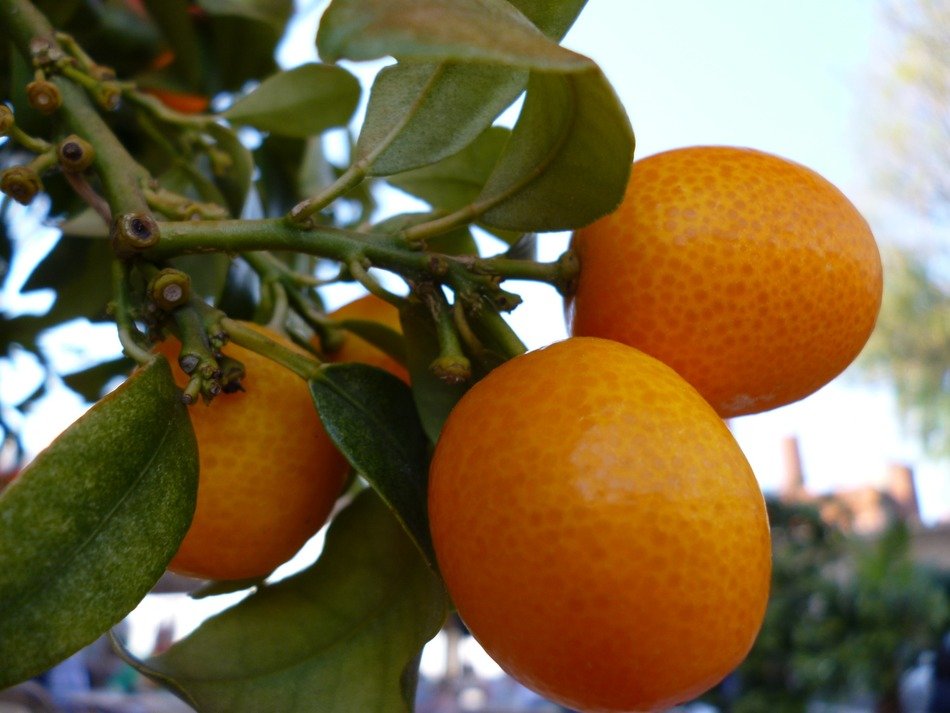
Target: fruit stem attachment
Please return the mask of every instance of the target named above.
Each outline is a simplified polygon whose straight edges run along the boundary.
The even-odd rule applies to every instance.
[[[527,352],[527,348],[514,331],[497,310],[485,304],[470,305],[466,303],[467,315],[477,326],[476,331],[489,339],[489,345],[500,351],[505,358],[511,358]]]
[[[464,353],[453,315],[454,307],[449,304],[443,291],[436,285],[430,283],[416,288],[416,293],[428,307],[434,321],[439,347],[439,355],[429,366],[430,371],[441,380],[451,384],[463,383],[471,377],[471,363]]]

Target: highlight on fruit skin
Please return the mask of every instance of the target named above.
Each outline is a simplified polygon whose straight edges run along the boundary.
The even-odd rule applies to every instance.
[[[571,243],[581,264],[577,290],[567,303],[571,335],[610,338],[638,348],[667,363],[693,384],[724,418],[754,413],[785,405],[809,395],[837,376],[855,359],[872,332],[881,303],[883,279],[879,250],[866,220],[842,192],[812,170],[791,161],[759,151],[734,147],[700,146],[667,151],[634,162],[623,204],[613,213],[575,232]]]
[[[770,585],[771,549],[765,501],[748,463],[725,424],[702,397],[668,366],[635,349],[607,339],[574,337],[503,363],[470,389],[451,411],[438,442],[430,468],[429,511],[433,543],[446,587],[464,622],[489,655],[513,677],[552,701],[584,711],[658,711],[695,697],[719,682],[745,658],[762,624]]]

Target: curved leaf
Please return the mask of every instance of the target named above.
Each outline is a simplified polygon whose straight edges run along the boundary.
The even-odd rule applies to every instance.
[[[168,363],[162,357],[136,373],[72,425],[47,448],[0,497],[0,689],[37,674],[90,643],[128,614],[161,576],[189,526],[195,504],[197,481],[197,451],[190,422],[173,382]]]
[[[198,630],[163,654],[138,665],[141,671],[176,689],[195,708],[210,713],[256,713],[260,711],[346,713],[356,711],[411,712],[415,686],[413,673],[423,644],[438,632],[447,614],[447,599],[440,580],[427,566],[392,514],[369,488],[333,519],[322,556],[312,567],[292,577],[257,591],[239,604],[204,623]]]
[[[310,390],[326,431],[357,472],[368,480],[396,514],[430,564],[436,566],[429,532],[427,506],[428,444],[409,389],[401,380],[382,370],[359,363],[344,363],[327,365],[318,377],[310,381]]]
[[[270,25],[276,33],[281,33],[293,10],[293,0],[198,0],[198,5],[210,15],[242,17],[251,20]]]
[[[434,208],[452,211],[471,203],[481,192],[508,140],[511,131],[502,127],[490,127],[460,151],[436,163],[390,177],[387,182],[427,202]]]
[[[491,227],[529,231],[555,231],[580,227],[613,210],[622,200],[633,159],[634,136],[625,112],[609,83],[598,68],[588,72],[573,74],[532,73],[523,110],[504,152],[476,202],[489,207],[481,216],[481,221]]]
[[[553,69],[556,65],[567,71],[579,71],[593,66],[590,60],[564,50],[545,36],[560,39],[584,4],[582,0],[528,0],[454,3],[375,0],[369,3],[335,0],[323,17],[317,44],[325,58],[342,49],[335,41],[352,32],[357,32],[356,42],[376,45],[381,57],[389,53],[414,60],[382,70],[374,83],[354,157],[368,166],[370,175],[389,175],[432,163],[459,151],[477,137],[524,89],[530,68]],[[477,23],[492,25],[500,15],[510,19],[510,33],[491,31],[481,36],[471,32],[470,16],[479,15]],[[458,59],[489,61],[478,53],[486,47],[503,52],[507,57],[506,65],[458,63]],[[427,26],[433,22],[439,25],[443,45],[428,33]],[[404,27],[414,36],[410,46],[398,38]],[[425,16],[424,11],[430,4],[439,6],[436,16]],[[518,41],[523,33],[532,38],[526,43]],[[440,62],[420,61],[432,57]],[[527,19],[517,11],[524,8]]]
[[[357,79],[347,71],[337,66],[312,63],[273,75],[262,82],[257,88],[230,107],[222,116],[234,123],[250,125],[260,130],[291,137],[302,138],[318,134],[331,127],[345,125],[353,115],[360,97],[360,85]]]
[[[590,66],[590,60],[558,46],[513,5],[505,0],[334,0],[323,15],[317,35],[317,44],[321,56],[328,61],[343,59],[366,60],[390,56],[425,61],[454,61],[488,63],[555,71],[577,71]]]
[[[529,76],[526,70],[482,65],[407,63],[384,68],[377,76],[372,88],[365,118],[356,146],[355,158],[367,164],[369,175],[390,175],[435,162],[462,149],[479,135],[522,91]]]

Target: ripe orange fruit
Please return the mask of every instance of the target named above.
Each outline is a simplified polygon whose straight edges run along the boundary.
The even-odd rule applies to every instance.
[[[195,519],[168,568],[178,573],[214,580],[245,579],[265,576],[292,557],[325,522],[343,486],[349,468],[324,430],[305,382],[294,373],[256,353],[230,343],[223,351],[245,365],[244,391],[220,394],[208,404],[198,403],[188,408],[199,449],[199,482]],[[156,348],[176,365],[180,344],[170,338]],[[258,325],[250,325],[291,349],[298,349],[286,338]],[[172,366],[177,385],[184,387],[189,378],[176,366]]]
[[[585,711],[642,711],[663,708],[694,697],[719,681],[747,655],[765,612],[771,569],[769,528],[763,497],[747,461],[722,420],[691,386],[664,364],[626,345],[598,338],[572,338],[507,361],[473,386],[451,411],[437,444],[430,470],[429,509],[432,536],[439,566],[460,616],[489,654],[516,679],[554,701]]]
[[[344,335],[343,344],[339,349],[328,355],[330,360],[337,363],[358,362],[375,366],[389,372],[407,383],[410,379],[406,367],[382,350],[348,330]],[[377,322],[401,334],[401,324],[398,310],[391,304],[373,294],[368,294],[341,307],[327,316],[335,320],[360,320]]]
[[[612,214],[576,232],[572,241],[582,267],[569,318],[572,334],[610,338],[638,348],[669,364],[698,389],[723,417],[760,412],[801,399],[833,379],[857,356],[874,327],[882,296],[882,271],[879,251],[866,221],[838,189],[808,168],[763,152],[729,147],[693,147],[658,154],[634,163],[623,204]]]

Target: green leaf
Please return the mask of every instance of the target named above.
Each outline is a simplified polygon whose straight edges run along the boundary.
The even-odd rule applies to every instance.
[[[586,4],[587,0],[508,0],[516,7],[543,32],[553,39],[560,41],[570,28]]]
[[[203,70],[201,59],[201,49],[199,39],[195,31],[193,22],[188,12],[188,0],[143,0],[149,15],[155,23],[174,54],[174,60],[170,68],[185,84],[190,91],[199,91],[202,87]]]
[[[336,66],[312,63],[268,77],[252,92],[238,101],[223,114],[232,123],[251,125],[261,130],[285,136],[303,138],[318,134],[331,127],[346,125],[356,108],[360,95],[359,81],[346,70]]]
[[[89,206],[72,216],[58,225],[64,236],[75,237],[104,239],[109,237],[109,227],[97,211]]]
[[[227,206],[233,216],[240,216],[250,188],[254,167],[252,154],[240,141],[235,133],[229,128],[219,124],[213,123],[207,126],[207,130],[213,138],[219,150],[229,157],[231,164],[229,168],[214,176],[215,183],[221,191],[227,202]]]
[[[502,127],[490,127],[459,152],[433,164],[387,178],[389,183],[427,202],[434,208],[450,211],[458,209],[472,202],[481,192],[508,140],[511,131]]]
[[[384,68],[377,76],[372,88],[365,118],[356,146],[355,158],[366,163],[370,175],[391,175],[438,161],[461,150],[481,133],[523,90],[528,77],[526,70],[482,65],[407,63]]]
[[[138,665],[142,671],[177,690],[194,708],[209,713],[257,713],[261,711],[341,713],[364,711],[391,713],[413,711],[415,671],[423,644],[438,632],[447,614],[447,599],[439,578],[427,567],[405,532],[372,490],[366,488],[332,521],[322,556],[312,567],[294,576],[259,590],[232,608],[211,619],[165,653]]]
[[[119,376],[128,374],[134,368],[134,362],[127,358],[123,357],[100,363],[87,369],[62,376],[67,386],[78,393],[88,402],[94,402],[102,397],[104,388],[109,381]]]
[[[431,565],[436,566],[429,532],[427,508],[428,445],[408,386],[387,372],[359,363],[329,364],[320,375],[309,382],[315,404],[327,433],[358,473],[367,479],[396,514]]]
[[[478,255],[478,247],[468,226],[463,226],[426,240],[427,248],[432,251],[450,255]],[[391,235],[410,226],[425,222],[439,216],[432,212],[401,213],[390,217],[373,226],[373,232],[387,235]]]
[[[111,266],[114,255],[109,242],[104,239],[71,238],[62,236],[52,250],[36,268],[24,284],[25,291],[47,288],[55,288],[57,295],[56,300],[47,317],[51,321],[66,321],[76,317],[101,318],[112,295]]]
[[[317,38],[320,55],[329,62],[342,59],[367,60],[390,56],[418,61],[454,61],[486,63],[551,71],[577,71],[591,66],[589,59],[558,46],[513,5],[505,0],[333,0],[321,20]]]
[[[616,208],[623,196],[633,158],[634,136],[625,112],[609,83],[598,68],[588,72],[573,74],[532,74],[524,107],[506,149],[476,203],[490,208],[481,214],[481,221],[491,227],[529,231],[558,231],[583,226]]]
[[[209,71],[214,74],[215,81],[210,89],[212,94],[218,91],[239,91],[246,82],[270,75],[278,70],[274,57],[277,45],[284,33],[285,25],[293,8],[293,0],[202,0],[201,5],[210,15],[206,22],[202,23],[204,45],[211,47],[213,58]]]
[[[407,356],[412,388],[412,393],[421,422],[427,436],[432,443],[437,442],[444,422],[452,408],[466,391],[470,384],[449,384],[432,373],[430,366],[440,354],[438,340],[432,320],[423,306],[409,304],[400,310],[401,327],[405,336],[408,350]]]
[[[416,55],[413,62],[390,67],[379,73],[374,84],[356,150],[356,158],[368,164],[370,175],[385,176],[432,163],[461,150],[490,125],[501,112],[521,93],[528,79],[527,68],[536,66],[529,54],[509,66],[452,63],[419,63]],[[525,8],[530,18],[554,39],[560,39],[584,4],[576,0],[538,4],[538,0],[520,0],[511,5]],[[339,25],[363,16],[364,8],[338,1],[333,7],[343,8],[339,17],[328,11],[321,24],[321,32],[330,35],[339,34]],[[554,44],[546,41],[543,34],[525,29],[549,52],[557,54],[563,51]],[[406,3],[377,4],[373,7],[385,14],[402,6]],[[458,42],[466,41],[466,25],[459,25],[456,15],[455,32],[461,31]],[[385,43],[387,28],[383,23],[377,41]],[[439,60],[453,58],[453,52],[436,53]],[[488,34],[488,44],[494,43],[494,35]],[[518,27],[523,29],[525,23],[518,19]],[[427,3],[412,6],[421,10]],[[455,11],[465,12],[460,5]],[[420,44],[428,39],[419,37]],[[505,12],[518,14],[509,8]],[[513,53],[521,48],[511,47]],[[395,55],[395,48],[387,47]]]
[[[67,429],[0,496],[0,684],[0,689],[35,675],[90,643],[128,614],[159,579],[190,524],[195,504],[197,477],[197,451],[191,425],[166,361],[161,357],[139,371]]]
[[[198,0],[198,5],[210,15],[242,17],[259,23],[268,25],[278,34],[282,33],[285,25],[290,17],[293,7],[293,0]]]

